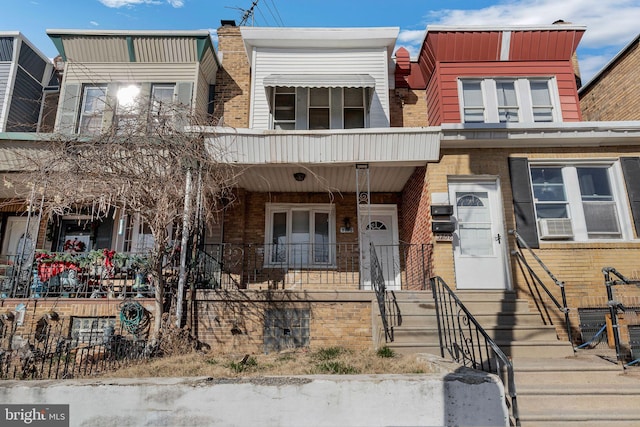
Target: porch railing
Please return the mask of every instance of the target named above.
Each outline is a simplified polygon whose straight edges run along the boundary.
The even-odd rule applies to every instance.
[[[389,325],[386,308],[387,300],[387,293],[384,275],[381,267],[378,258],[374,244],[370,243],[370,263],[371,279],[374,291],[375,291],[377,301],[381,320],[385,334],[385,342],[391,342],[394,340],[392,330]]]
[[[630,348],[628,352],[623,352],[620,335],[620,325],[618,315],[620,311],[624,312],[626,308],[622,303],[614,298],[614,286],[634,285],[640,288],[640,280],[630,279],[625,276],[612,267],[604,267],[602,271],[604,275],[604,282],[607,290],[608,304],[609,307],[617,360],[626,367],[624,363],[628,353],[633,359],[635,357],[631,348],[632,343],[630,338],[629,343]],[[632,360],[629,365],[638,363],[638,360]]]
[[[285,244],[240,244],[224,243],[205,245],[202,249],[203,254],[200,262],[201,274],[196,275],[201,278],[198,287],[213,289],[289,289],[293,290],[312,289],[373,289],[371,281],[369,266],[370,259],[369,247],[364,253],[356,243],[328,244],[293,243]],[[425,244],[376,245],[378,262],[384,272],[385,281],[387,289],[424,289],[428,276],[431,245]],[[361,275],[360,263],[366,261],[364,275]]]
[[[0,298],[31,298],[52,297],[75,298],[102,298],[153,297],[155,290],[154,280],[146,266],[147,254],[123,253],[100,255],[98,251],[76,253],[37,253],[33,262],[20,262],[17,256],[4,256],[0,264]],[[164,270],[165,280],[169,285],[166,290],[171,289],[171,282],[177,280],[177,260],[167,260]]]
[[[449,287],[442,278],[437,276],[430,279],[438,322],[438,328],[440,340],[441,356],[445,358],[445,350],[454,361],[471,368],[495,374],[502,380],[506,387],[509,398],[508,404],[513,421],[516,426],[520,426],[513,366],[510,360],[483,328]]]
[[[522,237],[518,234],[516,230],[510,230],[508,232],[516,237],[520,250],[515,250],[511,253],[516,257],[520,263],[527,271],[531,278],[541,287],[558,310],[563,314],[569,342],[573,345],[572,333],[566,294],[564,283],[558,279],[528,245]],[[535,272],[529,264],[522,252],[522,248],[526,249],[532,257],[560,290],[561,293],[562,303],[559,302],[551,292],[544,282]]]

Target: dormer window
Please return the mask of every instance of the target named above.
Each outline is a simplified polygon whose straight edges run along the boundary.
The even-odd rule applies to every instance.
[[[459,89],[462,121],[466,123],[524,123],[561,121],[560,110],[556,107],[559,103],[555,80],[548,78],[487,78],[483,79],[459,79]]]

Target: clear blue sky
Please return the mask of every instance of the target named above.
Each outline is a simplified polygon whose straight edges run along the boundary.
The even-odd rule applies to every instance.
[[[578,51],[583,78],[585,82],[639,33],[640,0],[379,0],[259,0],[254,15],[256,26],[327,27],[398,26],[401,30],[398,46],[405,45],[412,53],[416,51],[427,25],[524,25],[549,24],[558,19],[587,26],[587,32]],[[221,19],[234,19],[239,23],[245,10],[250,8],[254,0],[1,0],[0,31],[20,31],[46,55],[53,58],[57,53],[52,43],[46,35],[46,29],[152,29],[181,30],[210,29],[214,35]]]

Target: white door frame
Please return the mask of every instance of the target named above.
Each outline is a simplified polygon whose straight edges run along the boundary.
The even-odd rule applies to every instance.
[[[454,234],[453,249],[456,284],[456,289],[474,289],[507,290],[512,289],[512,284],[510,268],[508,241],[505,229],[501,188],[499,178],[495,176],[464,176],[464,177],[448,177],[448,189],[450,202],[453,206],[456,226]],[[458,210],[456,195],[456,191],[474,191],[487,192],[490,211],[491,230],[490,234],[493,241],[493,255],[485,256],[469,256],[461,255],[459,224],[456,217]]]
[[[359,229],[359,233],[366,233],[369,217],[374,217],[377,215],[387,215],[391,216],[391,242],[387,243],[392,246],[392,254],[395,274],[391,277],[388,276],[389,271],[383,267],[383,273],[385,277],[385,285],[388,290],[401,290],[401,278],[399,248],[399,239],[398,220],[397,205],[393,204],[369,204],[371,205],[361,207],[361,218],[358,219]],[[368,241],[364,235],[360,240],[361,244],[360,253],[360,263],[361,289],[372,290],[370,278],[370,268],[368,264],[370,258]]]

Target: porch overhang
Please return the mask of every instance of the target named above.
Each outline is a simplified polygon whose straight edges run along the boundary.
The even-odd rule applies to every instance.
[[[621,121],[617,122],[584,122],[542,123],[528,124],[524,123],[512,124],[487,123],[483,124],[441,124],[442,140],[441,145],[442,149],[459,148],[463,149],[476,148],[494,148],[589,147],[623,146],[640,144],[640,121]]]
[[[315,165],[333,165],[363,163],[391,166],[418,166],[430,162],[438,161],[440,150],[440,127],[408,128],[389,128],[334,130],[290,131],[247,129],[237,129],[226,127],[210,127],[197,129],[206,134],[207,146],[212,152],[224,154],[225,161],[240,165],[281,165],[292,164]]]

